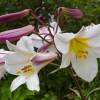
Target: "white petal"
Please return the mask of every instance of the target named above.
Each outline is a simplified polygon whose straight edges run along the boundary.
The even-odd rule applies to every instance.
[[[33,42],[33,46],[39,48],[42,46],[43,46],[43,44],[42,39],[38,36],[34,34],[33,34],[30,36],[29,37],[32,41]]]
[[[87,32],[88,38],[94,38],[96,36],[100,36],[100,24],[96,24],[98,25],[91,26],[88,28],[87,26]]]
[[[34,53],[32,52],[28,52],[19,48],[15,45],[14,45],[8,41],[6,41],[7,45],[7,46],[9,49],[9,50],[20,53],[24,55],[32,55]]]
[[[0,81],[2,77],[3,78],[6,73],[5,65],[4,64],[0,64]]]
[[[82,27],[81,29],[77,34],[81,36],[81,37],[85,37],[85,38],[89,39],[88,44],[89,46],[94,47],[100,47],[100,24],[96,25],[91,25],[86,27]]]
[[[12,92],[21,85],[24,84],[26,80],[24,76],[19,76],[13,80],[11,84],[11,88],[10,86],[11,92]]]
[[[95,48],[91,48],[91,50],[94,54],[96,57],[96,58],[100,58],[100,47],[93,47]]]
[[[62,53],[67,54],[69,49],[69,41],[75,37],[75,34],[71,33],[65,33],[61,34],[56,34],[54,37],[54,41],[57,49]]]
[[[58,23],[54,21],[49,24],[54,28],[50,28],[52,35],[55,35],[57,24]],[[57,32],[57,33],[61,33],[61,30],[59,26],[58,25]]]
[[[11,43],[7,40],[6,42],[7,46],[9,49],[9,50],[17,52],[23,52],[21,50]]]
[[[95,57],[91,55],[88,55],[87,59],[79,59],[81,60],[75,58],[77,57],[74,56],[71,58],[72,66],[75,71],[79,77],[86,81],[90,82],[94,79],[97,74],[98,70],[98,66],[97,61]]]
[[[0,49],[0,59],[2,54],[2,56],[8,53],[12,53],[14,52],[3,50],[5,49]]]
[[[50,45],[47,50],[47,51],[52,52],[57,52],[57,50],[54,45]]]
[[[16,76],[16,70],[23,67],[26,63],[28,63],[30,59],[28,59],[30,58],[25,55],[23,55],[19,53],[14,53],[12,54],[6,54],[5,57],[5,67],[8,72],[12,74],[15,74]]]
[[[98,35],[92,38],[90,38],[88,42],[89,46],[94,47],[100,47],[100,35]]]
[[[62,60],[60,68],[65,68],[69,66],[70,64],[70,55],[66,54],[65,54],[63,55],[62,56]]]
[[[84,32],[86,31],[86,27],[84,26],[82,26],[82,27],[77,34],[83,36],[84,36]]]
[[[84,28],[80,31],[80,35],[87,38],[96,38],[94,37],[99,36],[100,38],[100,24],[96,24],[98,25],[92,25],[88,26],[85,28]]]
[[[33,46],[32,41],[28,36],[23,36],[17,43],[17,47],[21,49],[22,50],[26,51],[27,52],[34,52],[34,50]]]
[[[49,34],[49,31],[47,26],[45,26],[40,28],[39,29],[39,33],[42,34]]]
[[[32,75],[27,79],[26,84],[29,90],[34,90],[39,91],[40,89],[39,85],[39,81],[38,74],[33,74],[35,75]]]

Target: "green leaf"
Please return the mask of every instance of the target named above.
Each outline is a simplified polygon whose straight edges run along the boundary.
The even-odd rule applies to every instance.
[[[100,87],[96,88],[92,90],[87,94],[87,98],[92,94],[95,92],[99,91],[100,89]]]
[[[70,88],[68,89],[70,90],[76,94],[79,98],[81,98],[80,93],[79,94],[78,90]]]

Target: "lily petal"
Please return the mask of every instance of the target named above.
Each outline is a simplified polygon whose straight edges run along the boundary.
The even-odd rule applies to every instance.
[[[55,32],[57,33],[61,33],[61,29],[57,24],[57,22],[55,21],[54,21],[49,24],[53,27],[51,28],[50,28],[52,35],[55,35]],[[58,26],[57,31],[57,32],[56,31],[56,27]]]
[[[21,69],[24,65],[25,67],[25,63],[26,64],[30,61],[29,57],[26,57],[28,56],[15,52],[17,53],[10,54],[6,54],[5,59],[5,67],[7,71],[11,74],[17,75],[16,70]],[[19,75],[19,74],[18,73],[18,75]]]
[[[33,34],[28,37],[32,40],[34,47],[41,48],[39,47],[43,46],[43,42],[41,38],[37,35],[35,34]]]
[[[5,64],[5,59],[4,58],[6,54],[12,54],[14,52],[3,50],[5,49],[0,49],[0,79],[3,78],[6,73]]]
[[[90,25],[86,27],[82,27],[82,28],[78,33],[83,37],[90,38],[88,39],[94,38],[100,35],[99,32],[100,34],[100,24],[96,24],[98,25]]]
[[[61,34],[56,34],[54,37],[55,44],[58,50],[62,53],[67,54],[69,49],[69,41],[75,37],[75,34],[71,33],[65,33]]]
[[[39,85],[39,81],[38,74],[34,74],[32,75],[27,79],[26,84],[29,90],[34,90],[39,91],[40,89]]]
[[[32,40],[27,36],[23,36],[17,43],[17,47],[21,49],[22,50],[26,51],[27,52],[34,52],[34,49],[32,45],[33,45],[32,42]]]
[[[96,57],[96,58],[100,58],[100,47],[93,47],[95,48],[91,48],[91,50]]]
[[[25,77],[23,76],[19,76],[13,80],[11,84],[11,88],[10,86],[11,92],[12,92],[21,85],[25,83],[26,81]]]
[[[97,74],[98,70],[98,67],[97,60],[94,56],[93,58],[93,55],[87,55],[89,56],[85,59],[76,59],[75,55],[74,57],[73,55],[71,59],[73,69],[74,69],[78,76],[84,80],[90,82],[94,79]]]
[[[42,34],[49,34],[48,27],[46,26],[39,28],[39,33]]]
[[[3,78],[6,73],[5,65],[4,64],[0,64],[0,80]]]
[[[65,68],[69,66],[70,64],[70,55],[69,54],[65,54],[63,55],[62,56],[62,62],[60,68]]]
[[[20,49],[21,48],[14,45],[8,41],[6,41],[7,45],[7,46],[9,49],[9,50],[25,55],[23,56],[28,56],[28,57],[33,55],[33,52],[28,52],[24,50]],[[31,46],[31,45],[30,44],[30,46]]]

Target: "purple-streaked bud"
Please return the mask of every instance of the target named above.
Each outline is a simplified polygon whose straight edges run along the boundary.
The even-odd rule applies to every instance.
[[[28,35],[33,32],[34,32],[34,26],[30,25],[26,25],[28,26],[24,26],[24,27],[11,30],[5,31],[0,33],[0,42],[5,42],[6,40],[11,41],[15,41],[19,39],[23,36]]]
[[[44,52],[47,52],[47,50],[50,45],[49,44],[45,44],[37,50],[39,51],[37,52],[42,52],[40,53]]]
[[[67,8],[65,9],[65,13],[67,13],[67,14],[76,18],[79,18],[83,16],[83,12],[82,14],[81,10],[77,9],[73,9]]]
[[[81,10],[76,8],[75,9],[67,8],[66,7],[60,7],[60,8],[58,8],[58,10],[67,15],[69,15],[69,16],[75,17],[75,18],[79,18],[83,16],[83,14]],[[58,14],[55,14],[58,15]],[[57,13],[57,12],[56,13]]]
[[[37,55],[33,57],[32,62],[33,65],[38,65],[36,66],[41,65],[43,64],[44,66],[46,63],[46,65],[54,60],[57,56],[57,54],[52,52],[48,52],[50,53],[37,53]]]
[[[3,15],[0,16],[0,22],[7,22],[14,21],[14,20],[22,18],[26,16],[30,13],[30,9],[25,9],[25,10],[14,13],[7,14]]]

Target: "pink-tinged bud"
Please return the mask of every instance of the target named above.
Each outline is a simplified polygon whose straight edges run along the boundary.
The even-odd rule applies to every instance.
[[[33,65],[38,65],[36,66],[40,65],[44,64],[42,65],[47,64],[53,61],[57,56],[57,54],[52,52],[48,52],[50,53],[37,53],[37,55],[33,57],[32,62]]]
[[[33,32],[34,32],[34,26],[30,25],[27,25],[27,26],[20,28],[15,29],[6,31],[0,33],[0,42],[5,42],[6,40],[11,41],[15,41],[19,39],[23,36],[28,35]]]
[[[81,10],[76,8],[76,9],[66,8],[66,7],[61,7],[57,9],[60,10],[63,14],[69,15],[69,16],[75,17],[75,18],[79,18],[83,16],[83,14]],[[58,14],[56,14],[57,16]],[[57,13],[57,12],[56,13]]]
[[[7,14],[3,15],[0,16],[0,22],[7,22],[14,21],[14,20],[22,18],[26,16],[30,13],[30,9],[25,9],[25,10],[14,13]]]
[[[83,16],[83,13],[78,9],[74,9],[67,8],[65,9],[65,13],[67,13],[67,14],[76,18],[79,18]]]
[[[37,52],[42,52],[40,53],[44,52],[47,52],[47,50],[50,45],[49,44],[45,44],[37,50],[39,51]]]

